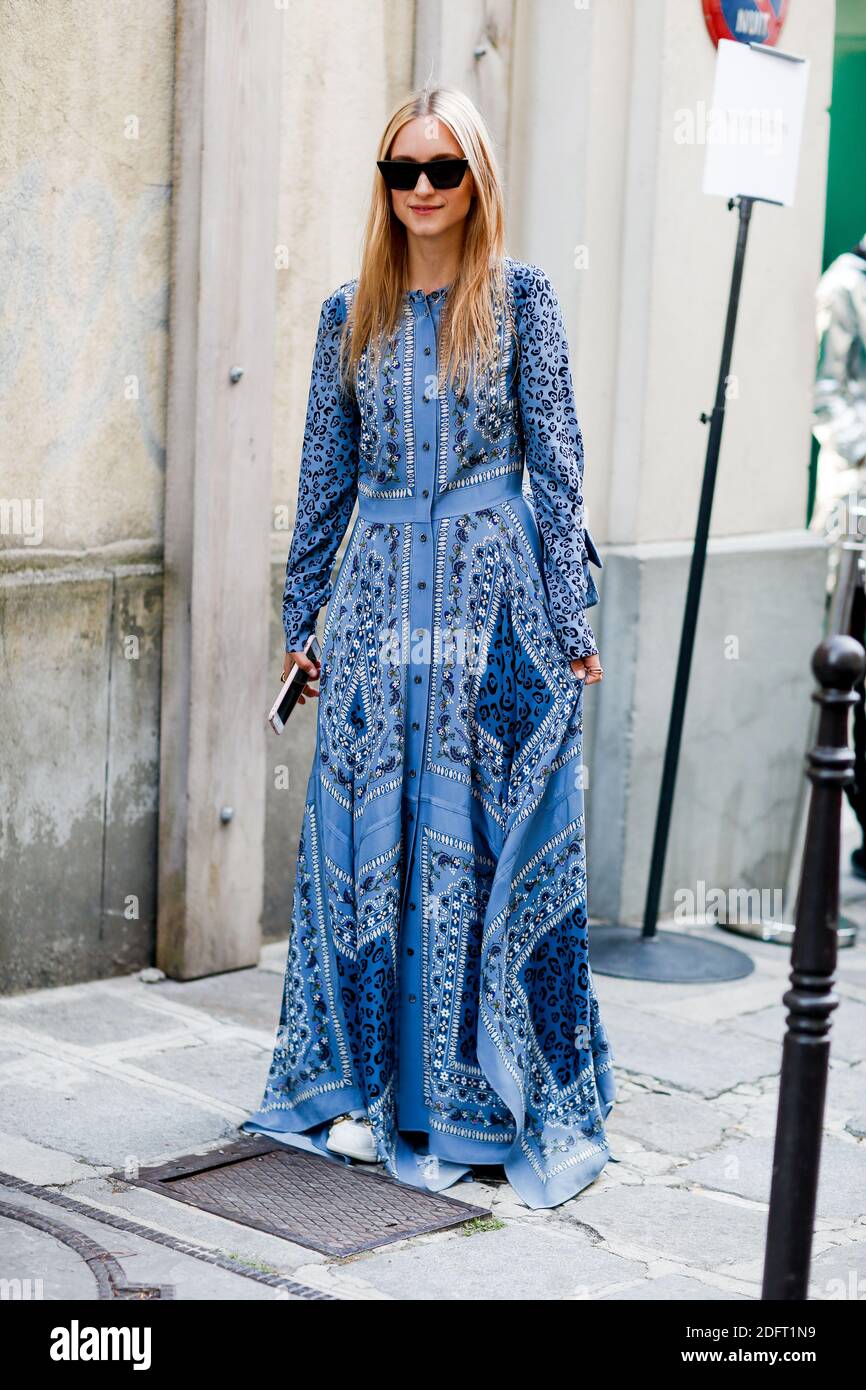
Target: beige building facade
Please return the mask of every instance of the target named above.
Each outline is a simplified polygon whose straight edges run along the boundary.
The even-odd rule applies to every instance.
[[[0,348],[0,661],[0,975],[6,992],[130,971],[156,961],[181,978],[254,963],[261,937],[286,935],[301,809],[315,738],[313,704],[280,741],[264,726],[282,655],[280,604],[318,308],[330,290],[356,273],[377,141],[393,103],[430,74],[471,94],[495,133],[507,195],[510,252],[546,268],[564,305],[585,447],[587,515],[605,562],[594,619],[606,680],[587,692],[589,913],[640,920],[706,436],[698,415],[711,407],[737,222],[722,201],[700,193],[704,148],[678,139],[683,114],[711,100],[715,53],[697,0],[293,0],[291,6],[257,0],[48,0],[40,6],[0,2],[0,222],[6,270]],[[791,5],[782,46],[810,58],[809,105],[795,207],[757,206],[753,217],[663,900],[668,913],[679,888],[775,888],[787,877],[809,711],[811,652],[821,636],[825,550],[805,529],[816,282],[820,273],[834,20],[833,0]],[[219,675],[219,700],[205,694],[207,676]]]

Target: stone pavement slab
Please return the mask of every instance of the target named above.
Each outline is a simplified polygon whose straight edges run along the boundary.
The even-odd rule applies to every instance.
[[[270,1059],[270,1048],[267,1055],[259,1045],[243,1037],[185,1043],[164,1051],[143,1057],[138,1064],[141,1069],[165,1080],[191,1087],[241,1111],[248,1106],[250,1094],[250,1076],[257,1068],[261,1076],[261,1089],[263,1093]]]
[[[731,1024],[704,1026],[656,1013],[604,1003],[603,985],[597,985],[602,1014],[611,1044],[614,1066],[670,1084],[686,1092],[694,1092],[709,1098],[716,1097],[744,1082],[755,1082],[778,1074],[781,1058],[781,1042],[767,1042],[744,1034]],[[652,987],[646,985],[648,1000]]]
[[[842,996],[837,1007],[831,1015],[831,1054],[834,1059],[854,1064],[866,1060],[866,1005],[854,999]],[[763,1038],[781,1044],[785,1031],[786,1008],[780,1003],[776,1006],[746,1015],[741,1021],[740,1027],[745,1034]]]
[[[3,1021],[7,1027],[19,1028],[37,1037],[50,1037],[59,1043],[80,1045],[90,1051],[104,1044],[115,1044],[164,1034],[167,1026],[165,1015],[149,1007],[146,993],[138,997],[126,990],[123,1009],[117,1008],[118,996],[115,985],[95,983],[86,985],[78,985],[55,991],[41,991],[36,995],[26,994],[4,1000]]]
[[[7,1298],[17,1295],[19,1299],[36,1298],[48,1300],[68,1299],[81,1300],[98,1298],[98,1290],[93,1272],[78,1253],[51,1234],[0,1214],[0,1248],[2,1252],[2,1277]],[[0,1187],[0,1204],[5,1205],[9,1195]]]
[[[261,966],[188,982],[164,980],[153,987],[157,999],[200,1014],[206,1019],[241,1025],[261,1033],[272,1045],[278,1020],[288,943],[280,942],[264,947]]]
[[[746,1138],[726,1143],[711,1154],[692,1161],[678,1172],[678,1179],[698,1183],[705,1187],[736,1194],[756,1202],[768,1202],[771,1182],[773,1149],[771,1140]],[[866,1165],[862,1143],[826,1134],[822,1143],[816,1217],[830,1220],[849,1219],[854,1212],[866,1213]]]
[[[856,1301],[866,1301],[866,1229],[865,1227],[859,1241],[846,1241],[813,1255],[810,1274],[809,1298],[833,1301],[849,1300]]]
[[[2,1085],[3,1127],[36,1143],[82,1158],[91,1165],[120,1168],[132,1159],[143,1165],[159,1162],[164,1156],[195,1150],[197,1146],[230,1136],[236,1137],[237,1125],[214,1105],[194,1104],[168,1090],[138,1085],[133,1076],[115,1076],[77,1063],[35,1057],[26,1075]]]
[[[612,1136],[636,1139],[647,1149],[685,1158],[719,1145],[727,1131],[746,1115],[748,1108],[744,1100],[728,1097],[730,1103],[724,1107],[698,1096],[658,1089],[636,1091],[617,1105],[607,1124]]]
[[[396,1298],[405,1298],[409,1288],[413,1298],[428,1300],[564,1299],[597,1296],[604,1288],[632,1281],[643,1273],[640,1264],[600,1248],[586,1231],[576,1227],[573,1233],[554,1228],[551,1222],[521,1223],[489,1230],[481,1229],[466,1237],[456,1234],[449,1239],[418,1240],[399,1249],[389,1247],[356,1259],[355,1270],[366,1282]]]
[[[661,1259],[708,1271],[733,1273],[745,1263],[761,1261],[765,1236],[766,1214],[759,1206],[714,1198],[704,1192],[662,1182],[613,1185],[595,1195],[588,1191],[580,1202],[557,1208],[563,1226],[578,1224],[591,1230],[606,1246],[628,1258],[648,1261]]]
[[[828,1079],[826,1103],[828,1118],[834,1117],[844,1120],[866,1112],[866,1064],[846,1066],[834,1060],[831,1041],[831,1064]]]
[[[615,1291],[601,1296],[604,1300],[641,1301],[725,1301],[748,1300],[748,1295],[717,1283],[702,1282],[695,1278],[676,1274],[665,1274],[655,1278],[648,1277],[640,1283],[619,1288]]]

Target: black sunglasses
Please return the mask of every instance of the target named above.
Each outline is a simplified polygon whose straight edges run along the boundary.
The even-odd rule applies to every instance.
[[[389,190],[410,191],[414,189],[422,172],[426,175],[434,189],[452,189],[458,187],[462,181],[469,162],[467,158],[459,158],[455,157],[419,163],[411,160],[378,160],[377,165]]]

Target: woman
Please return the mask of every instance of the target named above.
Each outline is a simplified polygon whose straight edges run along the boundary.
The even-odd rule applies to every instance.
[[[542,269],[504,255],[503,200],[489,137],[478,111],[462,93],[441,88],[414,95],[395,110],[381,143],[360,274],[324,300],[318,329],[284,602],[285,675],[294,661],[320,683],[316,752],[307,790],[281,1017],[262,1107],[244,1126],[335,1157],[380,1160],[398,1180],[440,1191],[480,1165],[502,1164],[512,1186],[530,1207],[556,1206],[594,1180],[610,1156],[603,1127],[615,1096],[609,1044],[599,1016],[587,952],[582,745],[582,691],[603,676],[586,609],[599,598],[587,562],[602,566],[582,519],[583,444],[575,412],[567,344],[555,291]],[[328,598],[320,669],[301,650]],[[332,589],[329,574],[357,497],[359,511]]]

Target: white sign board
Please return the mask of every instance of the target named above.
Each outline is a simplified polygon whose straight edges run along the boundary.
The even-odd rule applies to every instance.
[[[743,195],[791,206],[794,200],[809,69],[808,61],[770,47],[719,40],[712,106],[706,124],[706,155],[702,191],[727,197]]]

